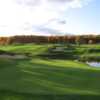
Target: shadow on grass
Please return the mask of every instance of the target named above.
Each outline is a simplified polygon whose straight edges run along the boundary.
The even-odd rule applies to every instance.
[[[3,90],[3,92],[1,89],[0,94],[0,100],[100,100],[100,96],[98,95],[77,95],[73,94],[59,95],[37,95],[26,93],[19,93],[11,91],[4,90],[6,91]]]
[[[60,46],[60,49],[62,49],[64,50],[60,50],[59,51],[59,47],[57,52],[56,47],[52,48],[50,48],[44,53],[37,55],[38,57],[52,59],[61,59],[59,60],[64,59],[71,60],[78,59],[79,58],[78,53],[75,47],[74,46],[68,47],[66,47],[63,49],[64,48]]]

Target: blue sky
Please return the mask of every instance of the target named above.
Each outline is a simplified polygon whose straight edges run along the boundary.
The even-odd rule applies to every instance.
[[[19,35],[27,35],[31,34],[42,35],[54,35],[54,34],[58,35],[67,34],[100,34],[100,27],[99,29],[100,21],[100,12],[99,14],[100,8],[100,0],[0,0],[0,36]]]
[[[73,32],[80,33],[84,33],[82,34],[87,33],[98,33],[99,35],[100,31],[100,0],[95,0],[93,1],[89,4],[80,9],[78,8],[69,10],[67,14],[69,19],[68,22],[69,28],[71,27],[73,28],[72,31]],[[73,27],[75,27],[75,29],[74,29]]]

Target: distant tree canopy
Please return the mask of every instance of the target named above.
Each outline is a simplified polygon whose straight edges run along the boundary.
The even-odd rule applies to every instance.
[[[17,44],[24,43],[22,44],[27,43],[64,43],[79,44],[91,44],[100,43],[100,35],[83,35],[79,36],[81,35],[73,36],[66,36],[68,35],[62,36],[41,36],[27,35],[28,36],[24,35],[20,35],[22,36],[18,36],[6,37],[0,37],[0,44],[3,45],[11,44],[15,44],[19,43]]]

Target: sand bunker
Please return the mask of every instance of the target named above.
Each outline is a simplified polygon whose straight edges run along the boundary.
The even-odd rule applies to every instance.
[[[28,57],[24,55],[16,55],[18,54],[14,55],[2,54],[1,56],[0,54],[0,58],[4,58],[15,59],[24,59]]]

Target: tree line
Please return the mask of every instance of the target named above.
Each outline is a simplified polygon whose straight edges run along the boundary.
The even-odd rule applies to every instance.
[[[70,35],[68,36],[69,35],[61,36],[41,36],[27,35],[28,36],[24,35],[20,35],[22,36],[18,36],[4,37],[0,37],[0,45],[16,44],[33,43],[64,43],[79,44],[93,44],[100,43],[100,35],[81,35],[73,36],[75,35],[71,36]]]

